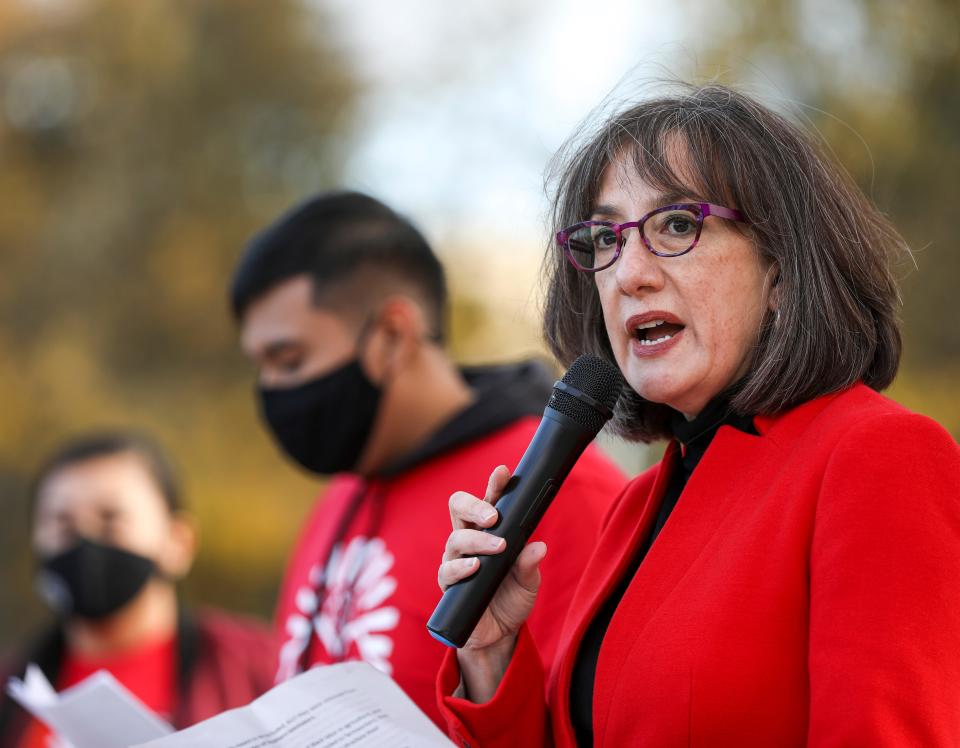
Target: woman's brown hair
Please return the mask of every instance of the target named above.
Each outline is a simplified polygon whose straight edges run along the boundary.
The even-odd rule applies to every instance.
[[[777,267],[776,294],[777,313],[768,316],[756,341],[748,371],[731,394],[730,406],[741,415],[775,414],[816,397],[842,389],[860,380],[878,391],[888,386],[896,375],[902,346],[898,323],[899,292],[891,270],[894,261],[909,252],[903,239],[846,173],[827,158],[818,145],[793,124],[751,98],[723,85],[685,86],[680,93],[644,101],[608,118],[592,136],[567,143],[550,168],[555,187],[551,218],[553,232],[590,217],[605,169],[617,159],[631,159],[636,174],[653,188],[738,209],[745,215],[748,233],[762,256]],[[554,242],[546,255],[545,340],[565,366],[583,352],[601,356],[615,364],[593,277],[572,268]],[[626,439],[645,441],[669,436],[670,407],[645,401],[627,385],[611,428]],[[683,153],[683,172],[696,175],[697,184],[681,178],[675,155]]]

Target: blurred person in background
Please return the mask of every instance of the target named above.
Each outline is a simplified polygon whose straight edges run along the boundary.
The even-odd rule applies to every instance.
[[[549,582],[549,553],[537,542],[524,549],[465,646],[447,657],[438,683],[445,715],[457,744],[480,746],[960,746],[960,448],[943,427],[879,394],[896,376],[901,349],[894,261],[906,253],[904,240],[853,182],[793,123],[733,88],[689,86],[624,108],[561,153],[553,215],[556,243],[549,248],[545,333],[560,362],[591,352],[617,366],[627,381],[613,423],[631,441],[670,439],[663,461],[632,481],[616,502],[562,627],[563,649],[550,664],[541,662],[534,628],[522,625],[542,583]],[[438,577],[443,587],[474,574],[494,512],[471,495],[458,495]],[[496,467],[485,499],[495,501],[510,473]]]
[[[279,681],[317,664],[362,658],[390,675],[426,713],[439,722],[434,683],[444,650],[426,631],[426,622],[438,600],[436,588],[427,583],[436,573],[429,548],[447,535],[448,523],[443,514],[451,493],[461,485],[485,486],[491,460],[516,465],[537,426],[555,377],[534,362],[459,370],[443,347],[447,298],[443,268],[424,238],[409,222],[369,195],[345,192],[317,195],[280,218],[251,241],[238,263],[230,290],[233,313],[239,323],[242,348],[257,368],[257,395],[264,420],[283,452],[316,475],[333,475],[293,550],[278,604]],[[557,631],[608,503],[625,481],[621,473],[593,446],[580,459],[542,523],[538,537],[564,548],[546,563],[552,573],[530,622],[540,635],[541,654],[549,661],[557,645]]]
[[[268,627],[211,610],[191,613],[179,605],[175,584],[188,573],[196,550],[196,534],[183,508],[180,489],[172,468],[156,444],[142,435],[118,432],[87,435],[63,445],[39,468],[33,485],[30,530],[37,564],[39,593],[57,615],[57,623],[29,649],[16,656],[1,681],[4,685],[10,675],[22,676],[28,663],[36,663],[59,692],[101,669],[107,670],[157,714],[180,729],[230,708],[242,706],[271,687],[273,680],[273,646]],[[39,748],[46,745],[49,732],[4,694],[0,699],[0,748]]]

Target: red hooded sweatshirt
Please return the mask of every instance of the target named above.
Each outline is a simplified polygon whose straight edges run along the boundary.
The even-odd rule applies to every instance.
[[[435,698],[435,680],[446,648],[429,636],[425,625],[438,601],[437,570],[451,524],[447,505],[450,494],[462,489],[482,497],[491,471],[500,463],[515,468],[534,433],[551,389],[552,378],[537,364],[464,371],[477,396],[474,403],[434,435],[428,443],[383,475],[368,481],[344,474],[335,478],[307,521],[289,563],[278,606],[280,649],[278,680],[283,680],[310,666],[361,658],[392,676],[417,705],[437,723],[442,724]],[[556,649],[561,623],[587,559],[597,539],[603,515],[626,481],[618,469],[592,445],[573,469],[533,537],[545,541],[549,550],[543,565],[544,583],[530,619],[542,656],[549,663]]]

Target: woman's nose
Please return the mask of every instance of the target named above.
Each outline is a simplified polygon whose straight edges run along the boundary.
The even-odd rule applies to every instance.
[[[661,259],[649,251],[645,245],[639,231],[633,228],[624,234],[624,243],[619,257],[614,266],[617,284],[622,292],[626,294],[633,294],[643,290],[657,290],[663,287],[664,281],[664,276]]]

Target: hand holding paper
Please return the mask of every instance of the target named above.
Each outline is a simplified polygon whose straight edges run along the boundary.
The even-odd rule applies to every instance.
[[[8,693],[29,712],[56,733],[62,744],[70,745],[74,748],[123,748],[169,734],[174,730],[138,700],[107,671],[101,670],[80,683],[57,694],[40,669],[32,664],[27,667],[24,679],[11,678],[7,686]]]

